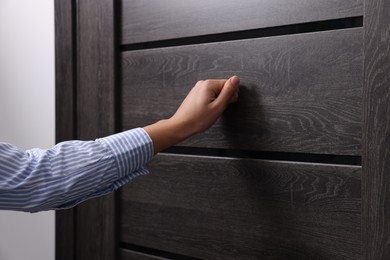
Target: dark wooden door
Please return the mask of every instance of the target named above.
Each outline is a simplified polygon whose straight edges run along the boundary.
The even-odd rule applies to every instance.
[[[200,79],[228,77],[235,74],[241,76],[240,101],[228,109],[211,129],[157,155],[148,166],[152,173],[135,180],[114,194],[87,202],[73,209],[57,212],[57,259],[376,259],[389,259],[388,177],[390,134],[388,116],[390,112],[389,90],[390,2],[383,0],[303,1],[291,0],[247,1],[111,0],[57,0],[56,5],[57,142],[68,139],[90,139],[149,124],[172,115],[192,86]]]

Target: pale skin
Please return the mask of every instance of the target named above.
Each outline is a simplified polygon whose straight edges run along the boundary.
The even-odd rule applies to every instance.
[[[209,80],[202,80],[197,82],[182,103],[176,112],[171,118],[162,120],[150,125],[143,127],[152,140],[155,154],[186,139],[191,136],[205,131],[212,126],[225,110],[229,104],[236,102],[238,99],[238,89],[240,81],[239,77],[234,76],[229,79]]]

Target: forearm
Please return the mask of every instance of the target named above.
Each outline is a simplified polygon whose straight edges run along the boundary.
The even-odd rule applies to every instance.
[[[154,155],[163,150],[179,143],[187,138],[191,135],[191,132],[181,125],[172,119],[165,119],[144,127],[144,129],[153,141]]]

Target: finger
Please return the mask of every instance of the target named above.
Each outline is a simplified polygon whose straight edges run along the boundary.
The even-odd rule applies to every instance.
[[[204,86],[210,90],[211,89],[213,94],[213,98],[216,99],[219,95],[223,88],[227,80],[225,79],[214,79],[210,80],[206,80]]]
[[[216,105],[220,105],[224,106],[228,104],[236,101],[238,97],[238,88],[240,81],[240,80],[238,76],[234,76],[225,82],[225,83],[220,93],[215,101],[218,104]]]

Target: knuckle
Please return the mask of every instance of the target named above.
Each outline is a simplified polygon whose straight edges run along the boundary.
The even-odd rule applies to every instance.
[[[204,81],[205,86],[206,85],[210,85],[211,84],[211,80],[209,79],[208,79]]]

